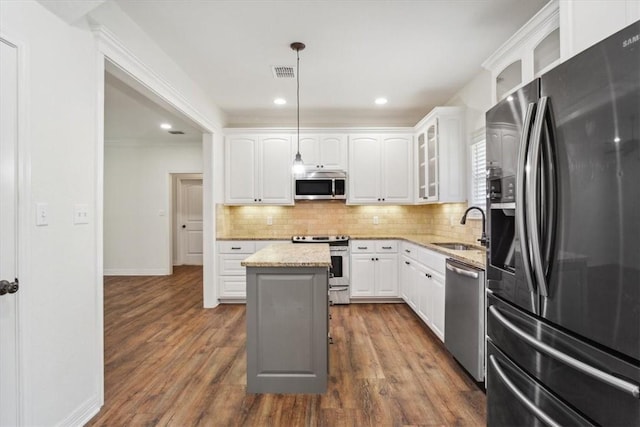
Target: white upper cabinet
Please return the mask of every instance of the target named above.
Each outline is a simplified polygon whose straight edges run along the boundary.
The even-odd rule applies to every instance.
[[[558,0],[553,0],[548,3],[532,18],[481,65],[492,73],[492,100],[494,104],[518,88],[544,73],[560,62],[561,55],[560,34],[559,28],[560,24],[559,4]]]
[[[372,134],[370,135],[350,135],[348,145],[349,149],[348,153],[349,170],[348,174],[349,188],[347,203],[352,204],[377,204],[381,203],[400,204],[413,204],[412,187],[413,136],[404,134]]]
[[[467,171],[465,158],[464,109],[460,107],[435,107],[416,127],[416,185],[415,199],[417,203],[448,202],[466,202],[466,183]]]
[[[347,170],[347,139],[346,135],[300,135],[300,152],[307,171],[320,170]]]
[[[225,203],[233,205],[258,204],[293,204],[293,192],[292,163],[294,154],[291,135],[241,135],[230,135],[225,138]]]
[[[640,19],[640,0],[592,0],[588,1],[564,0],[560,4],[561,48],[561,56],[564,61]]]

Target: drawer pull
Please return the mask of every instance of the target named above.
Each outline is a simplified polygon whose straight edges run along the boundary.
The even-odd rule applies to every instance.
[[[231,247],[232,250],[239,250],[243,248],[240,247]]]
[[[369,248],[365,246],[364,246],[358,246],[357,248],[360,250],[365,250]]]
[[[393,248],[390,246],[383,246],[382,249],[384,249],[389,250]]]

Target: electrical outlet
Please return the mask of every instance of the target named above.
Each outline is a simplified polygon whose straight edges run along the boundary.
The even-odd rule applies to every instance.
[[[373,223],[374,225],[378,225],[379,223],[379,217],[377,216],[373,216]]]
[[[267,222],[266,220],[267,225],[271,226],[272,224],[273,226],[273,220],[272,216],[267,216]]]

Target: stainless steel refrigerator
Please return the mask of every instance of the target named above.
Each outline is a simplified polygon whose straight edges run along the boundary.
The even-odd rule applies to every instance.
[[[487,112],[488,212],[490,244],[487,263],[487,394],[488,426],[583,425],[640,426],[640,22],[635,23],[551,70],[515,92]]]

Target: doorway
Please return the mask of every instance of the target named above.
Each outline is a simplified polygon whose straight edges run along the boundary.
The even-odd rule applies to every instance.
[[[16,46],[0,38],[0,112],[0,167],[2,171],[0,179],[0,357],[0,426],[20,425],[19,405],[20,387],[19,381],[20,361],[19,317],[18,284],[18,154],[18,51]]]

